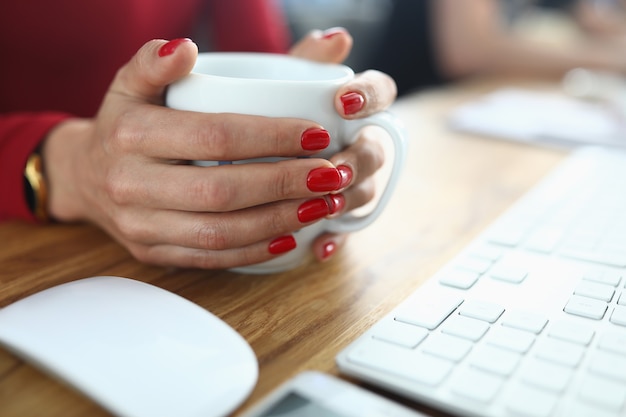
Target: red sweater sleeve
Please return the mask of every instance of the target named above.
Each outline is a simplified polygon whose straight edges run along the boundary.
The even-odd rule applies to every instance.
[[[0,205],[0,222],[13,218],[18,218],[35,222],[35,218],[28,208],[24,191],[23,172],[29,155],[38,145],[52,127],[70,116],[63,113],[47,112],[43,113],[14,113],[0,114],[0,195],[3,201]]]
[[[280,7],[272,1],[266,0],[230,0],[224,1],[219,0],[210,2],[211,14],[210,26],[215,48],[221,51],[240,51],[286,53],[290,45],[291,40],[285,18]]]

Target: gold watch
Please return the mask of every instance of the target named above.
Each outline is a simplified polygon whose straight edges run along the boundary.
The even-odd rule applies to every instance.
[[[38,220],[44,222],[49,220],[47,209],[48,195],[48,190],[44,175],[42,155],[38,151],[34,151],[29,157],[26,164],[24,172],[24,182],[25,190],[30,209]]]

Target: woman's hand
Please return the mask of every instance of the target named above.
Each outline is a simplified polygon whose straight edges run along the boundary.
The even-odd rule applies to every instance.
[[[147,42],[117,74],[95,119],[67,120],[51,132],[44,145],[44,156],[50,187],[49,211],[59,221],[88,220],[100,226],[126,247],[139,260],[153,264],[208,268],[226,268],[262,262],[293,249],[295,244],[291,233],[326,216],[361,205],[372,194],[363,178],[372,174],[379,162],[370,162],[373,147],[365,139],[328,161],[317,158],[292,159],[273,164],[242,164],[210,169],[188,165],[188,160],[232,160],[271,156],[312,156],[327,145],[319,136],[319,125],[305,120],[269,118],[229,114],[208,114],[179,111],[163,107],[163,96],[166,86],[189,73],[197,56],[197,46],[188,40],[156,41]],[[309,199],[345,190],[345,205],[329,205],[328,211],[304,218],[298,214]],[[361,112],[366,113],[375,108],[366,101]],[[361,86],[366,95],[369,82]],[[258,136],[273,140],[257,141]]]
[[[373,175],[384,163],[384,153],[378,137],[379,130],[363,129],[357,141],[351,146],[329,159],[336,166],[346,166],[350,168],[353,175],[350,187],[343,191],[346,203],[344,208],[330,216],[336,216],[361,206],[369,202],[375,194]],[[335,108],[340,115],[347,119],[357,119],[384,110],[392,104],[396,97],[397,91],[395,83],[391,77],[378,71],[369,70],[355,76],[352,81],[340,88],[335,97]],[[342,28],[333,28],[325,31],[314,31],[293,47],[290,53],[295,56],[323,62],[341,63],[348,55],[352,46],[352,37]],[[313,245],[313,251],[318,260],[323,261],[328,259],[345,243],[346,234],[325,233],[317,238]]]

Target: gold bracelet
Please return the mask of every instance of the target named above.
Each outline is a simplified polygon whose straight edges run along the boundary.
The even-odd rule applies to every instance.
[[[32,191],[33,198],[34,200],[32,210],[36,218],[40,221],[47,222],[49,218],[47,210],[48,191],[44,176],[42,156],[37,152],[33,152],[29,157],[25,168],[24,175],[25,178]]]

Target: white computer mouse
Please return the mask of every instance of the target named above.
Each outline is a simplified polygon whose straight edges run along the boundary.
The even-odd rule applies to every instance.
[[[102,276],[83,279],[50,288],[22,299],[0,310],[0,343],[18,355],[69,383],[116,415],[126,417],[215,417],[228,415],[244,401],[253,389],[258,377],[258,364],[255,354],[244,338],[222,320],[194,303],[158,287],[127,278]]]

